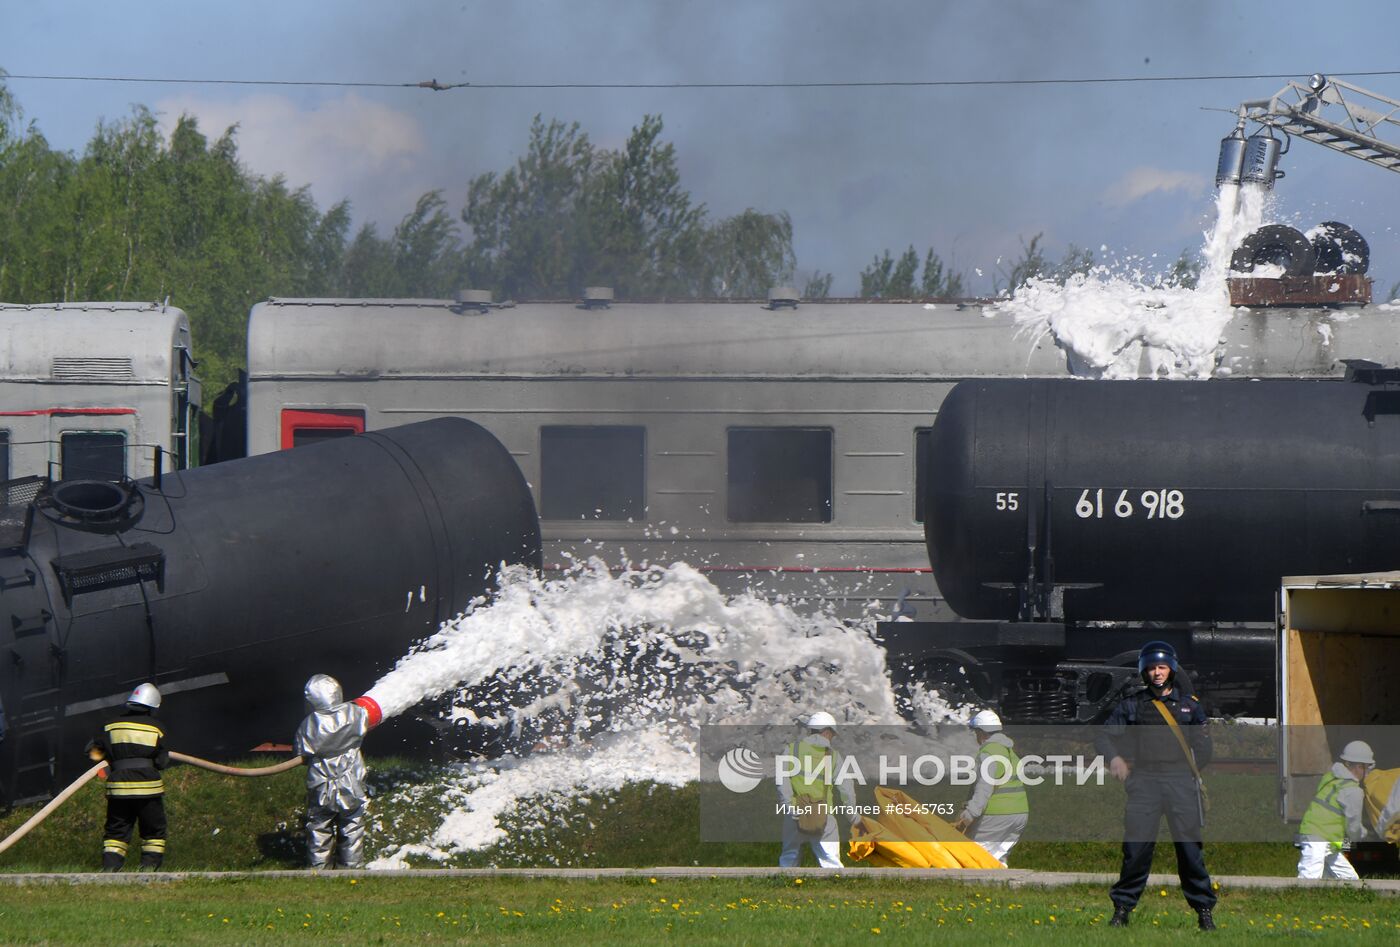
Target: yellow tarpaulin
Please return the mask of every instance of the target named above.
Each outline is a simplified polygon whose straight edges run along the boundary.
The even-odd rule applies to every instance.
[[[877,786],[875,796],[882,815],[864,818],[864,832],[857,826],[849,845],[849,858],[872,867],[978,869],[1006,868],[984,849],[934,814],[922,811],[925,807],[901,790]]]
[[[1367,775],[1363,785],[1365,796],[1365,814],[1367,823],[1374,827],[1377,833],[1388,842],[1400,844],[1400,819],[1392,818],[1389,826],[1383,826],[1379,824],[1380,817],[1394,795],[1400,791],[1397,787],[1400,783],[1400,768],[1384,770],[1373,770]]]

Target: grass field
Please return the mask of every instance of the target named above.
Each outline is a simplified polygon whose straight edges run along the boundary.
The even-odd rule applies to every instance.
[[[892,873],[887,877],[634,879],[414,878],[320,876],[169,881],[130,885],[0,885],[0,940],[7,944],[109,942],[202,944],[276,942],[302,937],[335,943],[445,942],[623,944],[675,939],[690,944],[838,944],[933,936],[953,944],[1028,939],[1049,944],[1128,943],[1195,936],[1194,919],[1174,887],[1149,890],[1128,932],[1106,929],[1109,905],[1103,888],[1020,889],[912,879]],[[507,818],[508,841],[487,850],[457,854],[447,863],[456,866],[525,866],[774,865],[778,845],[699,842],[698,790],[641,784],[552,806],[546,825],[533,815]],[[298,869],[303,863],[303,774],[297,771],[266,779],[235,780],[180,766],[169,772],[170,870]],[[1400,932],[1400,901],[1357,890],[1229,890],[1221,890],[1219,942],[1254,942],[1280,935],[1393,941]],[[101,786],[94,783],[0,860],[0,871],[91,871],[97,866],[104,805]],[[442,804],[430,774],[417,764],[382,759],[371,763],[379,789],[427,779],[416,803],[390,803],[396,796],[382,791],[375,804],[371,854],[426,837],[441,819]],[[1110,842],[1026,842],[1012,855],[1013,868],[1113,871],[1118,865],[1118,845]],[[1292,875],[1296,854],[1288,844],[1208,845],[1208,862],[1215,874]],[[1159,847],[1155,870],[1174,874],[1171,845]],[[0,838],[28,816],[22,810],[0,819]]]
[[[0,886],[0,931],[6,944],[104,942],[207,944],[281,942],[303,939],[337,943],[415,943],[426,942],[620,944],[667,942],[728,945],[798,943],[816,945],[935,939],[940,943],[979,944],[1007,940],[1043,944],[1154,943],[1198,936],[1194,917],[1175,890],[1149,891],[1127,932],[1106,928],[1110,908],[1103,889],[1081,887],[1034,891],[893,878],[552,880],[504,879],[338,878],[332,875],[294,879],[206,880],[115,886]],[[1280,937],[1347,938],[1348,943],[1393,943],[1400,932],[1400,900],[1355,890],[1266,892],[1222,890],[1215,943],[1258,943]]]
[[[706,843],[699,840],[698,789],[635,784],[607,796],[586,796],[552,808],[549,825],[522,818],[507,818],[508,841],[488,849],[457,854],[445,862],[411,859],[415,865],[463,867],[637,867],[653,865],[776,865],[779,847],[776,843]],[[165,867],[171,870],[257,870],[299,868],[304,864],[304,774],[301,770],[261,779],[232,779],[181,765],[167,772],[170,845]],[[0,871],[92,871],[99,862],[104,804],[101,785],[93,782],[0,859]],[[394,760],[373,760],[370,767],[380,796],[371,808],[375,826],[368,843],[370,856],[428,837],[442,819],[441,795],[429,790],[414,804],[390,804],[383,788],[425,779],[423,766]],[[1026,841],[1011,856],[1012,867],[1064,871],[1113,871],[1118,867],[1119,845],[1112,841],[1063,843]],[[1214,874],[1292,875],[1297,852],[1288,844],[1208,844],[1208,864]],[[1154,871],[1175,872],[1171,845],[1159,846]],[[0,820],[0,839],[33,813],[20,809]]]

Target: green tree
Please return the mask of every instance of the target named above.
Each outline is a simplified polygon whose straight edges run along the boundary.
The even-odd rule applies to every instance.
[[[920,289],[924,297],[949,299],[964,296],[963,276],[946,268],[942,260],[930,247],[925,257]]]
[[[824,299],[829,297],[834,274],[827,272],[814,271],[802,280],[802,299]]]
[[[601,239],[585,219],[590,181],[596,172],[593,146],[576,123],[567,126],[555,119],[546,124],[536,115],[526,153],[513,168],[500,175],[490,171],[471,180],[462,219],[470,230],[471,240],[466,251],[466,266],[474,286],[493,289],[504,296],[543,298],[552,295],[576,296],[586,283],[601,282],[600,276],[591,276],[585,272],[597,254]]]
[[[467,264],[454,219],[440,193],[434,190],[421,196],[412,211],[402,219],[388,239],[380,238],[373,224],[362,227],[344,253],[343,275],[339,283],[351,297],[426,298],[448,298],[468,281]]]
[[[1076,275],[1084,276],[1089,274],[1094,265],[1094,256],[1092,251],[1070,243],[1060,263],[1054,270],[1053,277],[1057,283],[1063,284]]]
[[[1005,289],[1009,295],[1014,295],[1025,283],[1034,278],[1044,278],[1051,270],[1051,265],[1046,258],[1040,244],[1044,234],[1038,232],[1028,243],[1022,238],[1022,256],[1007,268],[1000,266],[998,270],[1005,283],[998,281],[997,290]]]
[[[887,249],[860,273],[861,298],[909,299],[921,296],[927,298],[949,298],[963,295],[963,279],[961,274],[946,270],[942,260],[931,248],[925,253],[922,276],[919,276],[919,257],[911,244],[896,262]]]
[[[860,274],[860,298],[883,298],[887,296],[891,275],[895,263],[887,248],[883,254],[874,258],[870,264]]]
[[[1088,275],[1095,266],[1095,259],[1092,251],[1070,243],[1058,265],[1049,261],[1041,244],[1043,233],[1037,233],[1028,243],[1022,238],[1022,255],[1008,267],[998,267],[1001,279],[996,282],[997,292],[1004,290],[1012,296],[1032,279],[1039,279],[1063,285],[1076,275]]]
[[[711,224],[704,204],[696,204],[681,184],[674,146],[661,140],[662,118],[648,114],[618,151],[596,149],[578,125],[535,117],[525,155],[505,173],[485,173],[472,179],[461,219],[470,230],[464,265],[473,285],[516,298],[576,298],[587,285],[612,285],[620,298],[647,296],[763,296],[772,285],[792,278],[795,268],[791,219],[784,213],[769,214],[752,209]]]
[[[919,264],[919,258],[911,244],[895,264],[886,288],[886,295],[891,298],[909,299],[915,296],[914,286]]]
[[[729,298],[763,298],[773,286],[784,285],[793,279],[796,264],[792,248],[793,231],[790,217],[786,213],[764,214],[751,208],[739,214],[721,221],[707,230],[703,250],[708,272],[700,288],[700,295]]]
[[[621,151],[605,155],[599,172],[591,181],[586,193],[589,222],[598,240],[594,261],[598,270],[623,296],[697,295],[697,275],[703,272],[706,237],[704,205],[693,205],[688,192],[681,188],[673,145],[660,143],[661,117],[648,115],[632,132]]]
[[[127,119],[101,123],[80,157],[52,150],[34,127],[18,131],[13,106],[6,111],[0,142],[0,299],[32,303],[85,300],[169,300],[189,313],[201,374],[211,391],[234,378],[244,359],[247,313],[253,302],[268,296],[328,293],[341,270],[349,210],[343,203],[321,214],[305,188],[290,189],[280,177],[266,179],[246,172],[238,159],[234,128],[211,143],[190,117],[181,117],[166,142],[149,110],[137,107]]]
[[[34,126],[22,127],[23,113],[0,85],[0,299],[16,302],[62,299],[60,271],[66,245],[70,242],[73,223],[65,193],[76,163],[71,155],[53,151]]]
[[[17,105],[4,82],[7,75],[4,69],[0,69],[0,147],[4,146],[13,134],[12,126],[18,121],[21,115]]]
[[[342,276],[339,282],[340,289],[347,296],[353,298],[370,298],[398,295],[395,291],[394,254],[390,241],[380,238],[373,223],[363,224],[345,250],[342,262]]]

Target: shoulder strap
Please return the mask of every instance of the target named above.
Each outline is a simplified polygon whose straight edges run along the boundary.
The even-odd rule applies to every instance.
[[[1165,705],[1160,699],[1154,698],[1152,702],[1173,732],[1195,777],[1200,780],[1201,776],[1179,725]]]

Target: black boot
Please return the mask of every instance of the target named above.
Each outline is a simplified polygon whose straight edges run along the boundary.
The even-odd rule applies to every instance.
[[[1130,917],[1132,909],[1121,905],[1115,905],[1114,912],[1112,917],[1109,922],[1109,926],[1114,927],[1125,927],[1129,925]]]
[[[1217,929],[1213,917],[1211,908],[1204,908],[1197,911],[1199,929],[1203,931],[1212,931]]]
[[[147,872],[159,871],[163,861],[163,856],[160,854],[143,853],[138,871]]]
[[[125,859],[122,855],[110,852],[104,852],[102,860],[102,873],[113,873],[118,872],[122,869]]]

